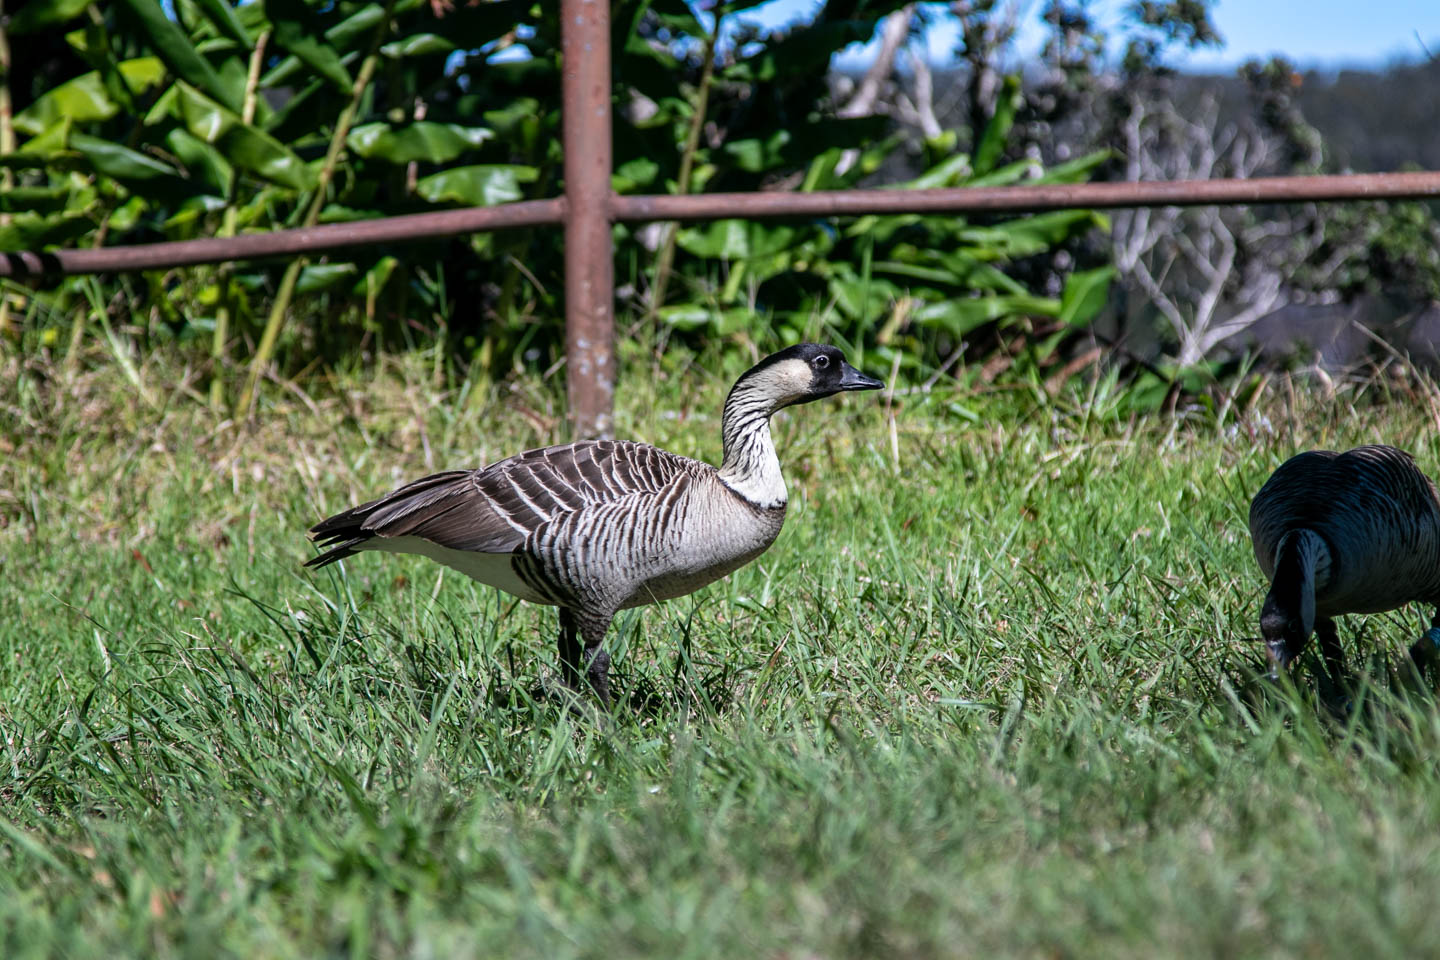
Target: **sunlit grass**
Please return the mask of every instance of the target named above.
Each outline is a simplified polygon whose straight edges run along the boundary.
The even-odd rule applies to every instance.
[[[304,392],[273,387],[256,423],[245,430],[206,414],[180,371],[138,367],[156,401],[146,405],[119,374],[88,374],[68,383],[12,363],[0,400],[0,952],[5,956],[645,956],[1288,955],[1357,950],[1414,956],[1440,947],[1431,891],[1440,887],[1438,713],[1385,676],[1418,630],[1421,611],[1346,621],[1341,634],[1369,686],[1346,721],[1317,705],[1303,667],[1294,693],[1256,682],[1263,658],[1252,638],[1263,588],[1244,526],[1248,498],[1280,460],[1303,447],[1394,441],[1440,467],[1431,392],[1345,384],[1331,399],[1277,382],[1256,401],[1171,417],[1132,418],[1122,393],[1101,387],[1047,402],[1022,393],[865,396],[796,408],[775,424],[793,500],[784,533],[759,561],[696,596],[619,616],[611,634],[623,704],[607,722],[532,693],[554,681],[554,611],[514,602],[419,559],[367,555],[313,576],[303,530],[318,517],[433,469],[483,462],[561,437],[559,382],[531,379],[484,389],[435,383],[425,359]],[[714,461],[723,393],[744,357],[721,373],[635,355],[627,361],[618,432]]]

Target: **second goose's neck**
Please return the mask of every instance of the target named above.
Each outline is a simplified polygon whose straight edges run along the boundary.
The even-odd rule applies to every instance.
[[[781,507],[787,503],[788,495],[770,430],[769,418],[776,410],[774,399],[755,389],[748,389],[744,383],[737,385],[728,397],[722,418],[723,460],[719,472],[720,479],[733,491],[755,506],[763,508]]]
[[[1332,571],[1332,556],[1328,545],[1324,539],[1312,530],[1302,529],[1289,532],[1278,545],[1272,589],[1277,599],[1300,614],[1308,632],[1314,621],[1316,591],[1324,589],[1330,580]]]

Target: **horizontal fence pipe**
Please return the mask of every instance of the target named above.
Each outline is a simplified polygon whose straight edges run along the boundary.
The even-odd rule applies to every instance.
[[[125,272],[280,257],[389,243],[414,242],[472,233],[542,225],[558,225],[564,221],[565,201],[561,198],[513,202],[496,206],[431,212],[227,237],[213,237],[182,241],[93,249],[40,252],[0,253],[0,277],[20,278],[49,275]]]
[[[1125,182],[932,189],[923,190],[875,189],[805,193],[773,192],[616,196],[612,202],[612,216],[618,221],[706,220],[889,214],[985,213],[1030,212],[1076,208],[1108,208],[1288,203],[1292,202],[1440,198],[1440,171],[1377,174],[1328,175],[1194,181]]]
[[[1440,199],[1440,171],[1189,181],[1027,185],[919,190],[878,189],[801,193],[775,192],[611,197],[611,218],[621,221],[751,219],[879,214],[1000,213],[1070,209],[1416,199]],[[414,242],[481,231],[563,223],[566,201],[555,198],[512,203],[493,207],[435,212],[258,234],[84,250],[0,253],[0,277],[119,272],[294,255],[380,243]]]

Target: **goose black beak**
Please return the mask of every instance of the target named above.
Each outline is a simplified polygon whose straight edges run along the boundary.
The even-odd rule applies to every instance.
[[[856,391],[876,389],[884,388],[884,382],[868,375],[844,362],[839,387],[841,391]]]

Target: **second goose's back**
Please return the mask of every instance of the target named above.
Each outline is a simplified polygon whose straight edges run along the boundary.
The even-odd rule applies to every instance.
[[[1267,577],[1273,577],[1276,551],[1283,537],[1292,530],[1308,529],[1319,535],[1330,549],[1332,561],[1327,583],[1316,585],[1316,607],[1321,614],[1386,611],[1412,601],[1440,599],[1440,509],[1433,484],[1407,453],[1390,446],[1366,445],[1342,453],[1310,450],[1283,462],[1256,495],[1250,506],[1249,523],[1256,559]]]

